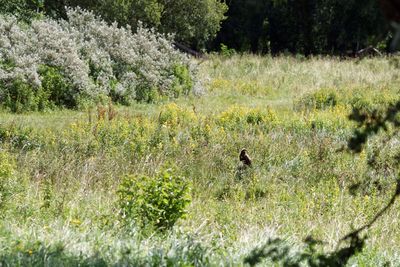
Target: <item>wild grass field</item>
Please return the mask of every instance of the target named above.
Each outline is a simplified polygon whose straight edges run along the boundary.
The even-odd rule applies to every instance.
[[[304,249],[303,240],[310,236],[325,241],[317,250],[329,252],[335,249],[344,235],[372,219],[391,197],[398,172],[396,154],[400,149],[398,137],[388,143],[382,142],[382,133],[371,139],[360,154],[349,153],[345,149],[356,125],[347,118],[353,107],[377,108],[399,100],[399,59],[395,57],[348,60],[324,57],[305,58],[288,56],[270,57],[238,55],[229,58],[215,56],[196,62],[200,68],[200,79],[206,90],[201,96],[189,96],[153,104],[138,103],[128,107],[112,105],[106,102],[77,111],[67,110],[14,114],[3,111],[0,115],[0,266],[246,266],[245,259],[254,249],[262,247],[271,238],[282,238],[295,252]],[[141,177],[168,177],[168,186],[182,180],[187,186],[187,206],[177,202],[177,209],[184,207],[188,213],[176,222],[171,230],[157,231],[139,219],[128,221],[120,214],[136,191],[121,195],[121,183]],[[368,237],[365,249],[350,260],[349,266],[396,266],[400,264],[399,204],[397,203],[366,232]],[[253,161],[252,168],[245,168],[239,161],[239,151],[246,147]],[[366,163],[378,148],[379,152],[373,169]],[[366,181],[352,195],[349,188],[359,181]],[[266,259],[260,265],[281,265]]]

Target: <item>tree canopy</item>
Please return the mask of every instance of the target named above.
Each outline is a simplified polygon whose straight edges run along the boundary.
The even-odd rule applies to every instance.
[[[220,0],[68,0],[0,0],[2,8],[0,12],[16,14],[25,19],[34,16],[37,10],[49,16],[57,18],[66,18],[65,6],[80,7],[94,12],[110,23],[115,21],[122,26],[130,25],[132,29],[136,29],[139,21],[163,33],[174,33],[177,41],[198,50],[206,48],[210,50],[219,50],[222,44],[241,52],[268,53],[280,53],[284,52],[306,54],[345,54],[354,52],[371,45],[384,50],[391,37],[390,29],[382,14],[378,1],[374,0]]]
[[[85,9],[89,9],[100,15],[106,20],[110,22],[118,22],[121,26],[130,25],[134,30],[137,26],[139,21],[143,22],[146,26],[153,27],[163,33],[174,33],[176,40],[197,49],[203,48],[207,42],[212,40],[220,29],[220,24],[225,18],[224,14],[227,10],[227,4],[218,0],[114,0],[101,0],[97,1],[85,0],[45,0],[44,5],[45,12],[54,16],[58,16],[65,17],[65,11],[64,6],[79,6]]]

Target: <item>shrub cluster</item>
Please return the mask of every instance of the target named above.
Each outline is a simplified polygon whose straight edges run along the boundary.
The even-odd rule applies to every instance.
[[[395,104],[398,99],[398,93],[387,88],[382,88],[378,91],[374,91],[370,88],[366,87],[367,88],[352,88],[349,90],[341,90],[333,88],[324,88],[305,94],[293,103],[296,110],[323,110],[335,108],[339,106],[347,106],[347,107],[359,109],[371,112],[375,110],[383,109],[391,104]]]
[[[228,109],[217,116],[217,124],[227,128],[240,128],[244,125],[253,125],[270,124],[277,121],[277,117],[274,111],[269,108],[264,109],[254,108],[247,108],[239,106],[233,106]]]
[[[134,100],[143,101],[153,101],[160,97],[176,97],[190,92],[194,84],[194,69],[187,58],[172,47],[172,36],[163,36],[141,26],[133,34],[131,28],[118,27],[116,23],[110,25],[90,12],[78,9],[67,9],[68,21],[62,20],[58,21],[47,18],[33,21],[28,25],[18,21],[12,17],[0,17],[0,103],[5,107],[15,112],[27,110],[41,110],[56,106],[75,107],[84,99],[94,99],[103,95],[111,97],[115,102],[127,104]]]
[[[303,95],[295,104],[295,107],[300,110],[305,109],[315,109],[320,110],[336,106],[338,103],[338,95],[337,90],[333,89],[328,89],[325,88]]]
[[[186,214],[186,208],[190,201],[190,188],[187,180],[183,177],[175,175],[170,168],[154,177],[144,176],[133,176],[129,175],[124,177],[118,191],[120,207],[125,218],[129,220],[136,220],[138,224],[143,227],[148,226],[153,226],[158,229],[163,230],[171,228],[177,220]]]

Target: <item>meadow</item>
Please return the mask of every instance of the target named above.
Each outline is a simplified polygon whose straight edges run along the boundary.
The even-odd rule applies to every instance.
[[[107,101],[76,110],[57,110],[17,114],[0,111],[0,266],[247,266],[245,259],[253,250],[264,245],[272,238],[281,238],[295,251],[304,249],[303,240],[310,236],[325,241],[316,249],[329,252],[336,248],[340,239],[351,230],[369,222],[391,197],[398,172],[396,154],[400,149],[398,137],[387,143],[382,141],[383,134],[375,135],[360,154],[350,153],[345,148],[357,125],[348,118],[353,107],[372,109],[393,103],[399,99],[399,59],[395,57],[348,59],[314,57],[235,55],[230,57],[212,56],[196,61],[204,93],[197,95],[182,96],[173,100],[160,100],[155,103],[137,103],[130,106],[114,105]],[[126,177],[156,177],[167,170],[174,177],[181,177],[188,186],[187,213],[166,231],[158,231],[151,227],[140,227],[138,220],[127,221],[120,213],[126,199],[121,196],[121,184]],[[395,266],[400,264],[399,204],[397,203],[364,234],[368,235],[365,248],[350,260],[349,266]],[[238,161],[241,148],[247,149],[253,161],[252,168],[246,168]],[[366,163],[378,149],[379,153],[374,169]],[[265,258],[261,265],[280,265]],[[361,186],[351,194],[352,185],[359,182]]]

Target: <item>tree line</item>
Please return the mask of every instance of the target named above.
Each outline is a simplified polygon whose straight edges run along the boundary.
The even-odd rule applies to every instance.
[[[0,0],[1,12],[15,14],[26,20],[41,13],[55,18],[65,18],[65,6],[78,6],[93,11],[109,22],[116,22],[122,26],[129,25],[135,30],[140,21],[162,33],[173,33],[177,42],[197,50],[218,51],[222,44],[239,52],[268,53],[289,53],[309,55],[314,54],[349,54],[369,46],[373,46],[385,50],[391,37],[390,27],[381,12],[378,1],[374,0],[100,0],[96,1],[90,0]]]
[[[385,50],[390,34],[388,25],[381,12],[378,1],[374,0],[228,0],[228,6],[227,19],[223,22],[221,30],[213,43],[214,46],[223,43],[239,51],[249,51],[259,53],[281,53],[285,52],[305,54],[342,54],[354,52],[371,45]]]

